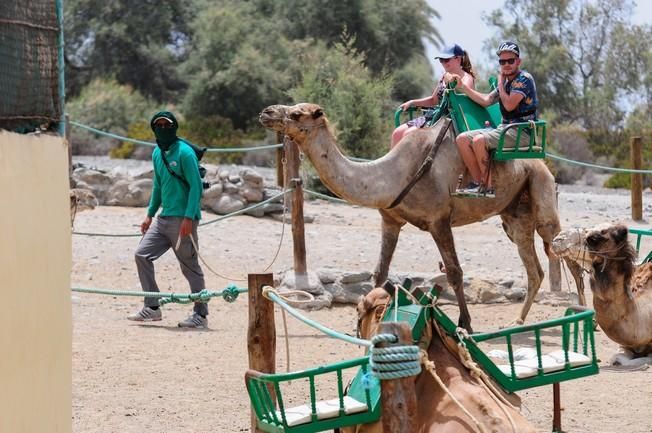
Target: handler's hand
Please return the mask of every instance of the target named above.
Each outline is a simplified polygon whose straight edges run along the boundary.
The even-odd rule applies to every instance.
[[[193,223],[191,219],[185,218],[184,218],[181,223],[179,232],[180,236],[187,236],[191,234],[192,233]]]
[[[143,222],[141,224],[141,233],[144,234],[146,233],[150,226],[152,222],[152,217],[147,216]]]

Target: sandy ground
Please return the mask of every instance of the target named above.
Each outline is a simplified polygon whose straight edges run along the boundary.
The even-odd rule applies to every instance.
[[[73,294],[73,429],[74,433],[207,432],[249,432],[249,402],[242,379],[247,366],[247,305],[245,295],[231,305],[220,299],[211,301],[208,331],[182,331],[176,325],[191,309],[187,306],[172,304],[164,307],[163,321],[141,326],[124,319],[141,306],[140,298]],[[651,433],[652,370],[631,372],[603,371],[598,375],[561,384],[564,430],[576,433]],[[280,253],[270,269],[276,272],[292,267],[292,241],[289,227],[269,218],[238,216],[200,229],[201,253],[214,270],[233,279],[220,278],[205,269],[209,289],[223,289],[230,282],[267,269],[280,243]],[[372,270],[379,252],[379,215],[372,210],[312,200],[306,204],[306,213],[315,216],[315,223],[305,226],[309,269],[329,266],[351,270]],[[132,255],[139,239],[73,236],[72,286],[140,290]],[[525,276],[515,249],[501,230],[498,217],[454,231],[458,250],[466,275],[514,279],[517,286],[525,286]],[[601,221],[629,221],[629,192],[583,187],[562,187],[560,197],[561,222],[566,226],[590,226]],[[296,370],[361,355],[360,348],[327,338],[290,317],[288,334],[291,347],[291,370]],[[392,267],[393,271],[435,271],[439,255],[430,236],[412,227],[404,227]],[[76,215],[75,230],[108,233],[136,233],[145,209],[102,207]],[[524,415],[543,432],[551,431],[552,386],[546,386],[521,392]],[[491,330],[514,319],[521,304],[470,305],[476,330]],[[356,318],[352,305],[307,313],[312,318],[342,332],[354,332]],[[157,279],[163,291],[187,292],[187,286],[171,253],[157,261]],[[527,321],[536,321],[561,316],[572,300],[567,285],[558,300],[535,303]],[[598,354],[604,365],[619,348],[599,331],[596,336]],[[277,369],[287,368],[280,312],[277,316]],[[547,264],[539,242],[537,247],[545,269]],[[456,316],[455,306],[445,307],[451,316]],[[644,198],[644,205],[652,203],[650,192]],[[204,213],[205,222],[216,216]],[[649,228],[649,223],[637,224]]]

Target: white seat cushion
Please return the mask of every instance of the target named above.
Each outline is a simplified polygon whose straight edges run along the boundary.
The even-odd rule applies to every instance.
[[[287,423],[290,427],[311,422],[311,410],[310,403],[298,406],[284,409]],[[337,417],[339,414],[339,399],[335,399],[316,402],[316,408],[317,418],[321,420]],[[358,401],[350,396],[344,396],[343,400],[345,415],[354,414],[368,410],[367,405]],[[277,417],[282,421],[280,410],[276,412]]]
[[[537,373],[537,369],[523,366],[519,365],[515,365],[515,372],[516,378],[520,379],[535,376]],[[510,365],[497,365],[498,369],[504,374],[510,378],[512,373]]]
[[[564,368],[564,364],[562,362],[561,364],[554,358],[550,356],[546,355],[542,355],[541,359],[543,372],[546,373],[560,370]],[[516,365],[527,367],[538,370],[538,362],[537,358],[532,359],[516,361],[515,364]]]
[[[285,408],[285,413],[287,425],[291,427],[294,426],[307,423],[311,421],[311,409],[309,404],[302,405],[290,408]],[[282,417],[280,411],[276,411],[276,414],[279,420],[282,421]]]
[[[568,354],[569,362],[571,367],[575,367],[589,364],[592,362],[591,358],[585,355],[575,352],[569,351]],[[563,366],[565,365],[565,356],[563,350],[557,350],[546,355],[555,359],[559,363]]]
[[[513,152],[515,151],[515,147],[503,147],[503,151],[506,152]],[[521,146],[517,149],[522,152],[526,152],[529,151],[529,146]],[[542,147],[540,146],[533,146],[532,149],[533,152],[540,152],[542,151]]]
[[[335,417],[339,415],[339,399],[336,399],[316,402],[317,415],[318,419],[326,419]],[[347,415],[366,411],[368,409],[366,404],[360,402],[349,396],[344,396],[343,400],[344,406],[344,411]]]

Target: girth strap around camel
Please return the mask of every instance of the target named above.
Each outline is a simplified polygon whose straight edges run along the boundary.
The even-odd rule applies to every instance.
[[[391,209],[398,205],[420,179],[430,168],[439,149],[444,137],[450,126],[451,122],[450,118],[443,118],[444,125],[440,130],[425,159],[415,174],[410,181],[394,200],[387,209]]]

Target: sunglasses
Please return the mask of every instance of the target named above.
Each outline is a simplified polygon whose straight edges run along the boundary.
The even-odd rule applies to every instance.
[[[516,62],[517,58],[510,58],[508,59],[499,59],[499,63],[500,65],[504,65],[507,64],[512,65]]]
[[[441,64],[445,64],[449,62],[451,60],[457,57],[451,57],[453,58],[443,59],[445,58],[440,58],[439,60]]]

